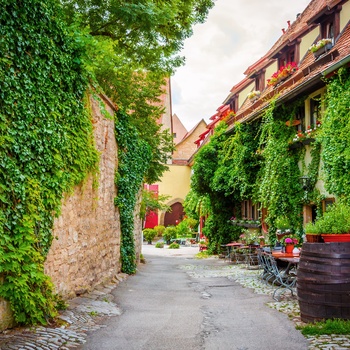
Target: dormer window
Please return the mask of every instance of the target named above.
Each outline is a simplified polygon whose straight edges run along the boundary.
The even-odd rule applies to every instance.
[[[261,71],[255,77],[255,90],[258,91],[263,91],[265,87],[265,70]]]
[[[279,69],[287,64],[287,63],[292,62],[296,62],[296,59],[294,47],[292,48],[291,48],[282,54],[281,55],[279,58],[278,63],[278,67]]]
[[[328,9],[318,14],[308,22],[308,25],[317,24],[320,26],[320,36],[322,40],[327,38],[332,39],[333,45],[335,40],[340,32],[340,16],[341,6],[337,6],[332,9]]]

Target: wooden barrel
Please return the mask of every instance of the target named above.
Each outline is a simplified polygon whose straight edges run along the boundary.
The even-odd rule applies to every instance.
[[[297,292],[302,322],[313,322],[325,319],[339,318],[340,319],[350,319],[350,243],[304,243],[302,247],[302,251],[297,273]]]

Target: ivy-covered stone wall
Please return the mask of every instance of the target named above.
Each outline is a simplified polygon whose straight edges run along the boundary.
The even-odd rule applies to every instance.
[[[94,132],[96,148],[100,154],[99,173],[97,180],[98,184],[95,187],[93,178],[89,177],[87,181],[81,185],[76,187],[73,194],[66,197],[63,202],[61,216],[55,220],[53,233],[54,239],[45,264],[45,271],[52,279],[57,293],[65,297],[72,297],[85,291],[89,291],[106,280],[110,279],[120,271],[120,237],[119,210],[114,204],[114,198],[116,194],[116,188],[114,180],[117,164],[117,148],[114,130],[114,121],[103,116],[96,100],[91,99],[91,108],[93,116]],[[115,112],[107,103],[104,107],[112,117]]]

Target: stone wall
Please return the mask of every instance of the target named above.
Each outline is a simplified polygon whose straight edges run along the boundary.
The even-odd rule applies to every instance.
[[[2,331],[8,328],[10,328],[14,326],[14,322],[13,313],[10,307],[10,303],[2,298],[0,298],[0,331]],[[4,282],[3,281],[3,276],[0,276],[0,283]]]
[[[97,102],[91,99],[92,113],[96,146],[100,154],[99,174],[97,179],[98,187],[94,189],[92,175],[87,179],[85,183],[75,189],[74,193],[64,198],[61,216],[55,220],[53,233],[55,238],[45,263],[45,272],[51,277],[57,291],[63,298],[69,298],[91,290],[96,286],[110,279],[120,271],[120,236],[119,211],[114,205],[114,199],[116,195],[116,189],[114,181],[117,164],[117,148],[114,131],[114,120],[106,118],[102,115]],[[106,110],[112,115],[114,114],[113,104],[104,97]]]

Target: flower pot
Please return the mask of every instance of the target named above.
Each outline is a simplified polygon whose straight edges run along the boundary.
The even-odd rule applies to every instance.
[[[323,234],[321,235],[325,243],[330,242],[350,242],[350,233],[345,233],[347,234]]]
[[[295,244],[286,244],[285,248],[285,252],[289,254],[292,254],[293,253],[294,245]]]
[[[319,234],[312,234],[306,233],[306,239],[308,243],[319,243],[323,242],[323,239],[321,235]]]

